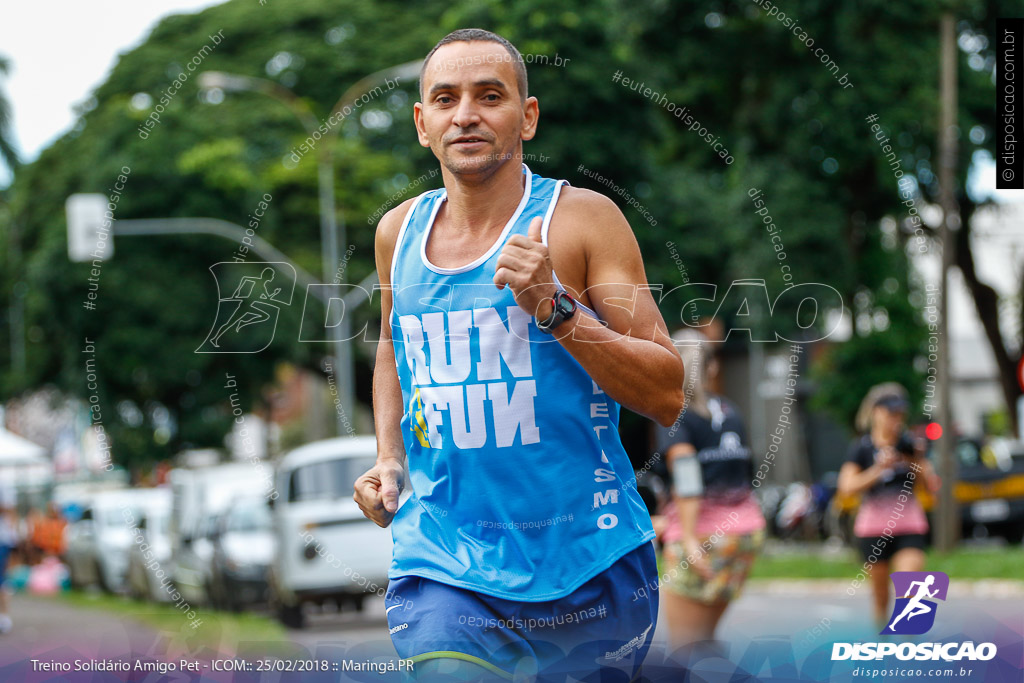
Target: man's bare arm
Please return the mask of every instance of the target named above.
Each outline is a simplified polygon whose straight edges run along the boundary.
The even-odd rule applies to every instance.
[[[399,230],[413,200],[409,200],[386,214],[379,222],[375,238],[375,258],[381,289],[381,332],[377,350],[373,379],[373,400],[375,431],[377,440],[377,464],[355,482],[355,500],[366,516],[382,527],[389,525],[398,508],[399,496],[404,485],[405,453],[400,421],[404,412],[404,402],[396,367],[390,318],[393,302],[390,279],[390,269]]]
[[[390,279],[390,270],[398,233],[408,207],[404,203],[385,215],[378,225],[375,238],[375,258],[381,290],[381,333],[377,349],[373,380],[373,407],[379,459],[395,459],[404,464],[405,456],[404,446],[401,436],[400,421],[404,412],[404,402],[396,367],[390,320],[393,300]]]
[[[559,239],[579,240],[584,249],[587,294],[596,313],[607,323],[607,328],[581,312],[555,330],[555,336],[605,392],[621,404],[666,426],[674,423],[683,407],[684,365],[668,334],[665,323],[648,286],[639,246],[626,219],[610,199],[596,193],[576,190],[559,201],[552,219],[550,244]]]

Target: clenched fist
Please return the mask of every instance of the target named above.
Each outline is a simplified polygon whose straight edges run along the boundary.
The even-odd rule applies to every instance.
[[[493,281],[499,289],[509,286],[513,291],[517,304],[530,315],[542,320],[548,317],[553,311],[551,301],[557,288],[554,284],[550,256],[541,238],[542,218],[536,217],[531,222],[527,237],[520,235],[514,235],[509,238],[500,252]]]
[[[381,527],[385,528],[390,525],[399,506],[399,497],[404,487],[405,474],[403,465],[398,460],[389,460],[380,462],[357,479],[354,485],[354,499],[365,516]]]

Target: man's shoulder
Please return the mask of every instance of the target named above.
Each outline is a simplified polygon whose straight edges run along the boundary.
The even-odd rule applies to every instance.
[[[375,258],[378,268],[378,276],[383,284],[388,282],[390,265],[393,261],[399,235],[407,215],[419,197],[413,197],[403,202],[390,210],[382,216],[376,227],[374,242],[375,250]]]
[[[417,196],[408,199],[385,213],[378,223],[376,229],[376,240],[378,245],[393,249],[402,226],[413,205],[421,196]]]
[[[582,248],[589,254],[603,251],[612,245],[622,245],[624,240],[633,240],[632,231],[624,216],[614,202],[605,195],[588,189],[565,186],[562,190],[552,217],[552,232],[556,240]]]
[[[591,218],[604,215],[621,215],[620,211],[614,202],[609,197],[593,190],[566,185],[562,188],[559,198],[558,206],[564,215],[571,217],[580,217]]]

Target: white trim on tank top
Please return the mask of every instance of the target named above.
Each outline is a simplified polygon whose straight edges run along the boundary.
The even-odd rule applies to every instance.
[[[514,215],[506,225],[498,239],[486,253],[471,263],[457,268],[448,269],[435,266],[429,262],[425,254],[426,242],[441,204],[447,197],[447,191],[443,192],[440,199],[434,205],[421,241],[420,253],[422,262],[429,270],[441,274],[454,274],[468,271],[484,263],[504,241],[512,227],[524,209],[531,195],[532,189],[532,172],[524,162],[523,167],[526,173],[526,183],[523,197]],[[399,252],[407,229],[413,215],[425,194],[416,198],[406,215],[397,238],[390,271],[392,288],[395,286],[395,274]],[[569,182],[560,179],[556,184],[542,224],[542,244],[548,245],[547,237],[554,209],[562,187]],[[596,320],[607,325],[594,310],[578,301],[577,306]],[[552,271],[554,281],[557,286],[565,289],[554,271]]]
[[[390,269],[390,282],[392,287],[394,287],[395,275],[399,255],[405,234],[412,217],[416,209],[426,195],[425,192],[414,199],[404,219],[397,237],[393,252],[392,261]]]
[[[465,265],[453,268],[443,268],[430,263],[426,255],[426,246],[438,212],[443,202],[447,200],[447,194],[446,189],[435,203],[422,237],[420,245],[420,254],[423,265],[430,270],[438,274],[449,275],[467,272],[483,264],[502,246],[509,233],[524,210],[531,196],[533,174],[527,166],[523,163],[526,175],[524,191],[520,202],[514,214],[509,220],[496,240],[485,253],[470,263]]]
[[[553,191],[551,200],[543,221],[541,232],[542,243],[548,247],[548,235],[550,224],[555,206],[560,194],[563,185],[568,185],[568,182],[564,180],[558,180]],[[595,311],[578,301],[577,306],[592,317],[603,324],[607,325],[598,315]],[[555,284],[560,288],[565,289],[553,269],[552,274]]]

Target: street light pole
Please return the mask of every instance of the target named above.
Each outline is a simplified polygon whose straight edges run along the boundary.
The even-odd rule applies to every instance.
[[[339,245],[347,245],[347,228],[344,215],[339,215],[336,205],[333,169],[333,144],[323,144],[319,146],[318,173],[320,180],[320,193],[322,225],[328,236],[328,249],[333,267],[337,268],[339,261]],[[334,342],[338,397],[341,405],[349,408],[353,413],[356,405],[354,393],[354,365],[352,357],[352,345],[343,341],[351,338],[351,314],[343,308],[340,323],[331,327],[332,338]],[[338,115],[344,116],[347,108],[351,110],[357,99],[389,79],[394,78],[396,82],[402,78],[410,78],[418,75],[423,60],[414,60],[373,73],[358,81],[345,91],[332,109],[329,121],[334,121]],[[339,299],[338,288],[347,282],[347,268],[343,268],[332,279],[325,268],[325,282],[333,283],[332,296]],[[329,127],[325,143],[333,142],[340,130],[340,120],[338,125]],[[345,425],[340,412],[338,416],[339,436],[342,429],[347,429],[350,434],[354,433],[350,424]]]
[[[954,16],[948,12],[943,14],[940,24],[941,59],[940,94],[939,169],[940,203],[942,207],[942,223],[939,229],[942,257],[940,297],[940,332],[938,342],[937,376],[939,387],[939,421],[942,431],[938,446],[941,485],[937,515],[938,527],[936,537],[938,549],[944,553],[952,552],[956,543],[960,518],[953,490],[958,473],[953,451],[956,435],[954,428],[951,401],[951,380],[949,327],[949,272],[954,264],[955,232],[960,226],[960,216],[954,188],[957,159],[957,148],[955,127],[957,122],[957,90],[956,86],[957,56]]]
[[[306,295],[314,297],[326,306],[329,302],[329,295],[320,288],[312,286],[321,284],[314,276],[306,271],[296,262],[258,235],[247,235],[246,228],[220,219],[187,217],[181,218],[119,219],[111,222],[110,232],[117,237],[140,236],[159,236],[189,234],[198,234],[223,238],[240,245],[245,244],[256,255],[268,262],[284,262],[293,269],[295,282]],[[350,310],[369,300],[370,290],[378,283],[377,274],[373,272],[361,281],[356,288],[342,297],[345,310]]]
[[[346,281],[344,269],[337,273],[339,258],[339,245],[336,204],[334,188],[333,158],[328,144],[323,144],[318,155],[318,189],[321,224],[321,237],[323,264],[323,279],[325,284],[331,284],[328,289],[330,301],[340,300],[339,286]],[[346,341],[351,335],[350,314],[343,306],[340,321],[328,328],[334,357],[329,372],[336,378],[341,375],[340,381],[335,379],[339,405],[354,414],[354,386],[350,345]],[[354,434],[350,418],[346,420],[343,411],[335,411],[339,437],[346,432]],[[329,302],[327,308],[328,312],[332,309]]]
[[[330,299],[342,302],[340,321],[329,328],[330,342],[334,355],[332,370],[338,378],[336,382],[339,403],[354,414],[355,402],[353,362],[350,345],[347,341],[351,335],[351,317],[339,292],[340,286],[346,284],[346,269],[337,270],[339,262],[339,244],[347,242],[345,219],[338,220],[334,183],[333,142],[338,134],[343,118],[359,98],[388,79],[400,80],[418,75],[422,60],[416,60],[375,72],[358,81],[345,91],[333,107],[328,122],[338,122],[327,127],[327,131],[319,139],[313,134],[321,129],[321,125],[307,103],[288,89],[270,80],[212,71],[200,73],[200,86],[205,89],[220,88],[225,90],[259,92],[282,102],[296,115],[308,135],[319,141],[317,153],[319,206],[321,229],[321,247],[323,282],[329,285]],[[338,434],[355,432],[340,410],[336,415]]]

